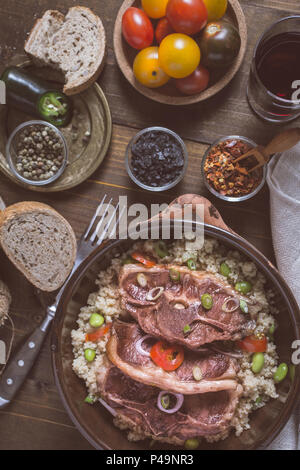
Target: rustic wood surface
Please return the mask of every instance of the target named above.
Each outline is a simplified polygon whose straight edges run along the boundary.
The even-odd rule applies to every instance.
[[[106,67],[99,81],[109,101],[114,123],[112,144],[103,164],[89,180],[78,187],[62,194],[50,195],[41,195],[21,189],[0,175],[0,193],[7,205],[24,200],[38,200],[52,205],[68,219],[79,237],[104,192],[117,199],[119,195],[127,195],[130,202],[169,202],[182,193],[191,192],[208,196],[202,182],[200,168],[201,157],[208,145],[221,135],[238,134],[247,136],[260,143],[266,143],[267,139],[275,134],[279,128],[261,121],[252,114],[246,101],[245,92],[250,62],[255,42],[268,25],[280,18],[292,14],[300,14],[300,0],[242,0],[241,4],[245,12],[249,31],[249,41],[246,57],[241,69],[232,83],[224,91],[205,103],[178,109],[152,102],[137,93],[126,81],[117,67],[112,47],[113,24],[122,0],[64,0],[12,0],[0,3],[0,74],[15,54],[22,51],[24,41],[34,22],[46,9],[62,8],[63,2],[64,10],[79,3],[93,9],[103,20],[108,35],[108,54]],[[91,449],[89,445],[72,424],[63,406],[55,386],[52,374],[48,339],[32,372],[13,404],[0,412],[0,449]],[[168,127],[178,132],[186,141],[190,156],[190,162],[186,176],[180,185],[166,193],[157,195],[150,194],[133,185],[126,173],[124,165],[124,151],[129,140],[139,129],[154,124]],[[269,206],[268,191],[265,187],[253,200],[239,204],[228,204],[209,197],[221,213],[226,223],[251,242],[274,261],[269,220]],[[16,327],[15,348],[41,321],[44,314],[29,284],[0,253],[0,275],[5,279],[13,294],[12,314]]]

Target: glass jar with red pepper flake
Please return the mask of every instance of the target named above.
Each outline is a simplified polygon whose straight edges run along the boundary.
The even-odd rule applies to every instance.
[[[249,171],[255,164],[254,157],[248,157],[245,161],[234,163],[234,160],[256,146],[256,144],[248,138],[240,136],[228,136],[218,140],[208,149],[203,158],[202,165],[202,172],[206,186],[212,194],[221,199],[232,202],[240,202],[249,199],[258,193],[265,183],[266,175],[266,166],[254,172],[249,173]]]

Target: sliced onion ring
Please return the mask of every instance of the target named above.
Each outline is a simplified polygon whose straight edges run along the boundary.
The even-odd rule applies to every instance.
[[[177,412],[182,406],[184,401],[184,396],[181,394],[176,394],[171,392],[165,391],[161,391],[158,396],[157,405],[160,410],[164,412],[169,414],[173,414]],[[165,409],[162,405],[161,400],[164,395],[171,395],[175,397],[177,401],[175,406],[173,408],[169,409]]]
[[[150,352],[144,350],[142,346],[144,342],[148,339],[152,339],[155,340],[155,338],[154,337],[150,335],[146,335],[138,340],[135,346],[138,353],[144,356],[149,357],[150,357]]]
[[[232,313],[237,310],[240,306],[240,303],[239,299],[233,297],[229,297],[227,298],[226,298],[223,304],[222,309],[225,313]],[[228,305],[228,304],[231,302],[233,305],[230,309]]]
[[[146,300],[152,301],[156,300],[161,296],[164,291],[164,287],[156,287],[152,289],[147,293]]]

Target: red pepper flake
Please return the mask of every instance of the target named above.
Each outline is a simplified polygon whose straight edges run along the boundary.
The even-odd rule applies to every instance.
[[[254,191],[260,183],[262,179],[263,173],[262,168],[250,174],[248,170],[253,166],[253,157],[234,164],[234,160],[245,153],[252,148],[249,144],[241,140],[226,140],[213,147],[206,159],[204,166],[206,177],[210,185],[221,194],[226,196],[237,197],[246,195]]]

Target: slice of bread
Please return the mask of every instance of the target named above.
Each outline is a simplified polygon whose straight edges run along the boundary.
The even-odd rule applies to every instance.
[[[96,81],[102,70],[104,63],[106,44],[105,30],[99,17],[94,14],[89,8],[76,6],[70,9],[66,17],[58,11],[52,10],[46,11],[42,18],[37,20],[25,44],[25,52],[29,54],[39,65],[44,65],[51,66],[60,70],[65,76],[66,83],[63,91],[68,95],[76,94],[83,91]]]
[[[0,243],[5,253],[12,262],[35,287],[47,292],[51,292],[61,287],[71,271],[76,257],[76,239],[72,227],[59,213],[49,206],[36,202],[22,202],[9,207],[0,213]]]
[[[2,325],[9,312],[10,305],[11,303],[11,296],[8,288],[0,279],[0,326]]]

